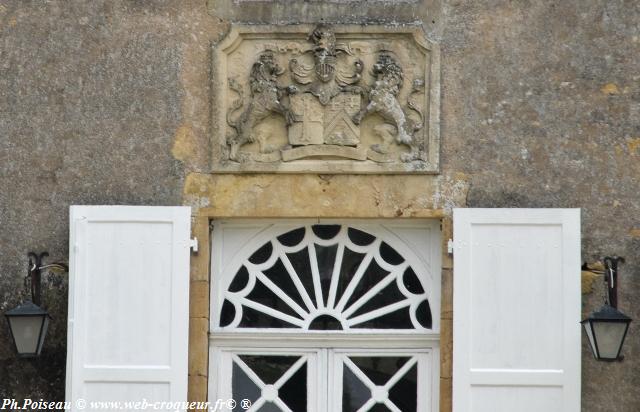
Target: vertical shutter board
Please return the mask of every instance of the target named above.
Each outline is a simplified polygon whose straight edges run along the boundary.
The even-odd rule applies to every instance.
[[[190,207],[93,206],[72,206],[70,213],[70,274],[69,319],[66,397],[72,402],[79,398],[90,400],[131,400],[186,401],[187,388]]]
[[[454,307],[453,412],[509,412],[547,411],[578,412],[580,408],[580,271],[580,232],[579,209],[454,209]]]

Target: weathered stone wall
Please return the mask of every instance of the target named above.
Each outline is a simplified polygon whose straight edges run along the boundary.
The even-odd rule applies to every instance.
[[[210,43],[219,40],[230,27],[205,1],[73,1],[29,2],[0,0],[0,312],[20,301],[27,250],[49,250],[52,260],[66,260],[69,204],[189,204],[201,208],[255,209],[257,215],[269,216],[271,192],[293,187],[292,208],[316,202],[308,211],[337,207],[357,213],[358,206],[347,193],[357,187],[358,202],[380,210],[380,216],[411,216],[430,208],[473,207],[581,207],[583,211],[583,258],[588,261],[614,252],[628,259],[621,272],[620,308],[633,318],[640,319],[640,162],[640,4],[636,1],[444,1],[427,26],[428,34],[442,46],[442,174],[438,176],[250,176],[209,176]],[[66,288],[54,279],[44,300],[55,318],[41,358],[34,361],[16,360],[5,329],[0,334],[0,397],[64,398]],[[640,411],[640,335],[632,325],[622,363],[607,364],[593,361],[585,343],[583,347],[583,411]],[[584,313],[599,306],[602,294],[598,290],[584,299]]]
[[[203,2],[24,1],[0,1],[0,313],[12,307],[21,299],[22,280],[27,268],[26,251],[50,251],[50,261],[68,259],[68,208],[70,204],[180,204],[185,170],[184,153],[207,143],[209,43],[225,29],[209,15]],[[4,320],[0,328],[0,397],[63,399],[66,350],[66,291],[64,284],[50,291],[44,299],[54,317],[41,358],[34,361],[16,360]],[[206,149],[190,159],[204,159]]]
[[[468,176],[470,188],[467,198],[468,207],[582,207],[583,260],[593,260],[607,254],[618,254],[628,259],[621,269],[620,308],[636,320],[640,314],[640,197],[640,24],[640,3],[636,1],[552,1],[474,2],[457,1],[446,4],[442,43],[443,69],[443,161],[445,170],[455,170]],[[594,361],[583,338],[583,411],[640,411],[640,334],[635,324],[629,334],[623,363],[608,364]],[[583,307],[584,314],[602,305],[602,290],[598,282],[596,292],[584,298]]]

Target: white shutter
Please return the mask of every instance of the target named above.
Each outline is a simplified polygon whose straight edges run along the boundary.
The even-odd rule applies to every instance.
[[[579,321],[581,308],[580,275],[580,209],[454,209],[454,263],[453,412],[580,412],[580,372],[581,350]]]
[[[188,328],[190,207],[88,206],[72,206],[70,212],[70,262],[66,398],[76,410],[78,400],[95,401],[113,401],[184,402],[187,396]],[[125,405],[124,410],[134,409]]]

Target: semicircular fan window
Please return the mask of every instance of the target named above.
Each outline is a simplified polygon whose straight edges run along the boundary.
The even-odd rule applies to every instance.
[[[432,316],[424,274],[411,265],[397,250],[380,238],[364,231],[343,225],[311,225],[291,230],[274,238],[254,251],[233,274],[223,295],[223,302],[219,315],[219,326],[225,329],[242,328],[286,328],[290,329],[344,331],[356,329],[397,329],[426,330],[432,328]]]

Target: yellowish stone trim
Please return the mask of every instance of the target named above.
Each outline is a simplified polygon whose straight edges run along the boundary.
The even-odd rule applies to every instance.
[[[395,215],[382,213],[378,210],[363,210],[356,217],[339,210],[333,210],[320,214],[311,215],[294,208],[276,208],[267,211],[257,212],[253,210],[233,211],[217,207],[206,207],[198,210],[192,219],[192,232],[199,242],[199,252],[192,255],[191,262],[190,323],[189,354],[189,377],[188,400],[192,402],[206,402],[208,395],[208,355],[209,351],[208,332],[209,327],[210,259],[210,222],[215,219],[230,218],[377,218],[399,218]],[[447,251],[447,242],[452,236],[451,218],[446,216],[444,211],[439,209],[420,209],[411,214],[411,218],[430,218],[442,220],[442,283],[441,310],[440,393],[440,412],[451,412],[452,334],[452,272],[453,262]]]

